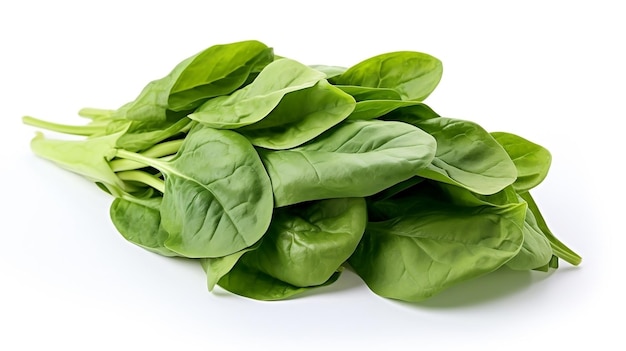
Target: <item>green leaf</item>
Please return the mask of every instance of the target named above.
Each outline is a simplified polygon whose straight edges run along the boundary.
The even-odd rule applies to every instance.
[[[262,121],[243,127],[237,130],[245,136],[256,146],[272,149],[286,149],[298,146],[313,139],[345,119],[354,110],[355,102],[352,97],[331,85],[327,81],[322,80],[312,87],[296,91],[286,94],[277,106]]]
[[[306,292],[315,288],[329,285],[335,282],[339,277],[342,272],[336,272],[323,285],[308,287],[297,287],[263,273],[256,269],[240,263],[235,265],[230,272],[220,279],[218,285],[224,289],[238,295],[258,300],[270,301],[287,299]]]
[[[160,212],[163,227],[170,235],[165,244],[167,248],[183,256],[192,258],[219,257],[229,255],[248,247],[257,242],[266,231],[270,223],[273,209],[272,190],[269,178],[254,148],[246,138],[235,132],[227,130],[218,130],[196,125],[187,135],[175,157],[168,161],[153,158],[121,149],[117,150],[117,157],[142,163],[157,169],[165,175],[165,188]]]
[[[128,128],[124,134],[116,141],[116,146],[131,151],[141,151],[149,148],[163,141],[189,129],[192,121],[187,118],[183,118],[172,121],[171,120],[159,121],[129,121],[119,120],[128,124]]]
[[[443,72],[442,62],[429,54],[407,51],[400,51],[381,54],[365,60],[349,68],[341,75],[332,79],[334,84],[343,85],[352,85],[379,88],[388,88],[396,90],[403,100],[413,100],[422,101],[431,94],[438,84]]]
[[[387,88],[382,88],[368,87],[349,85],[337,85],[335,86],[354,97],[355,101],[380,100],[401,100],[401,96],[396,90]]]
[[[422,177],[459,186],[480,194],[493,194],[503,189],[514,182],[517,177],[517,171],[515,165],[501,145],[487,132],[481,127],[475,123],[462,120],[440,117],[416,122],[415,125],[433,136],[437,142],[437,148],[436,155],[428,167],[420,170],[417,174]]]
[[[271,184],[257,153],[247,139],[232,131],[207,128],[198,128],[187,136],[174,160],[165,167],[160,168],[166,175],[165,190],[161,211],[163,226],[171,234],[165,244],[169,249],[188,257],[219,257],[231,254],[250,246],[259,240],[268,228],[271,219],[273,206]]]
[[[229,44],[212,46],[201,52],[182,61],[165,77],[148,83],[135,100],[124,105],[112,114],[112,118],[117,119],[140,120],[166,120],[169,110],[178,111],[192,110],[206,100],[212,97],[228,94],[235,90],[245,83],[252,71],[259,70],[273,59],[272,50],[263,44],[256,41],[245,41]]]
[[[491,134],[500,145],[501,144],[512,160],[516,167],[518,175],[513,185],[517,191],[522,192],[530,190],[542,182],[546,177],[551,164],[551,155],[549,151],[541,146],[519,136],[510,133],[502,132],[492,132]]]
[[[399,110],[405,111],[406,114],[411,113],[413,117],[419,120],[429,119],[439,117],[439,115],[426,105],[418,101],[385,100],[368,100],[357,102],[354,111],[349,117],[349,119],[372,119],[384,116],[394,111]],[[387,120],[390,118],[382,118]]]
[[[523,234],[524,240],[521,248],[517,255],[507,262],[506,266],[515,270],[533,270],[549,264],[552,258],[553,252],[549,241],[540,228],[531,210],[527,208],[523,230]]]
[[[345,197],[362,197],[374,194],[413,176],[421,169],[429,164],[435,152],[435,141],[430,135],[415,127],[405,123],[372,120],[370,121],[346,121],[323,134],[311,142],[292,149],[275,151],[259,149],[259,153],[271,179],[276,207],[284,206],[310,200]]]
[[[211,258],[201,258],[200,260],[203,268],[207,275],[207,286],[209,291],[212,291],[220,279],[230,272],[235,265],[245,253],[258,249],[258,248],[263,240],[260,241],[249,247],[232,254],[221,257]]]
[[[525,204],[513,204],[506,206],[459,206],[433,193],[421,192],[414,195],[410,212],[388,220],[368,223],[364,237],[348,262],[376,294],[390,298],[408,301],[421,301],[457,283],[494,271],[506,263],[518,253],[523,242],[522,228],[526,209]]]
[[[363,198],[341,198],[324,200],[281,208],[276,210],[270,227],[258,249],[245,254],[240,260],[250,267],[254,267],[264,273],[289,284],[302,287],[320,285],[327,281],[352,254],[363,234],[367,220],[365,202]]]
[[[252,83],[228,96],[223,96],[209,100],[188,116],[207,126],[222,129],[235,129],[258,122],[265,117],[276,107],[286,94],[299,90],[311,87],[325,78],[325,74],[293,60],[287,59],[279,59],[266,66]]]
[[[549,241],[553,251],[556,256],[575,266],[579,265],[582,260],[581,256],[579,255],[567,246],[556,237],[549,228],[534,199],[529,192],[520,193],[520,197],[525,200],[528,205],[528,207],[534,216],[538,227],[548,240]]]
[[[175,111],[184,111],[194,109],[209,98],[229,94],[244,84],[250,75],[260,72],[267,65],[273,61],[273,50],[259,41],[250,40],[233,43],[213,46],[196,55],[180,74],[171,88],[168,100],[169,108]]]
[[[110,216],[112,221],[116,228],[125,239],[149,251],[165,256],[179,256],[165,247],[164,243],[169,235],[161,225],[161,218],[159,210],[161,202],[161,197],[157,197],[141,203],[134,202],[120,198],[116,198],[113,202],[110,208]]]
[[[310,65],[308,66],[312,68],[325,74],[326,78],[327,79],[328,79],[341,75],[346,69],[347,68],[338,66],[318,65]]]

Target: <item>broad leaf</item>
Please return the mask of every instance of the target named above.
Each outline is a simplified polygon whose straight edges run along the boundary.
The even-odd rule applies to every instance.
[[[273,50],[262,43],[254,40],[212,46],[196,55],[180,74],[171,88],[168,103],[169,108],[175,111],[184,111],[193,109],[209,98],[229,94],[241,86],[248,80],[249,76],[259,72],[273,60]]]
[[[418,128],[405,123],[373,120],[369,121],[346,121],[323,134],[311,142],[293,149],[274,151],[259,149],[259,153],[271,179],[275,201],[275,206],[280,207],[305,201],[329,198],[369,196],[411,177],[431,162],[435,152],[435,142],[432,137]]]
[[[436,155],[428,167],[419,171],[417,175],[426,178],[463,187],[479,194],[493,194],[503,189],[514,182],[517,177],[517,171],[515,165],[501,145],[487,132],[481,127],[475,123],[467,121],[440,117],[417,122],[414,124],[431,135],[437,140],[437,148]]]
[[[219,280],[231,271],[235,265],[245,253],[258,249],[262,240],[247,248],[226,256],[213,258],[201,258],[200,260],[203,268],[207,275],[207,286],[209,291],[213,291]]]
[[[228,96],[224,96],[209,100],[188,116],[209,127],[224,129],[235,129],[258,122],[270,113],[288,93],[311,87],[325,78],[325,74],[293,60],[287,59],[279,59],[266,66],[252,83]]]
[[[527,208],[523,230],[524,241],[517,255],[507,262],[507,267],[516,270],[531,270],[539,268],[548,264],[552,260],[553,252],[549,241],[540,228],[531,210]]]
[[[333,83],[341,85],[351,85],[380,88],[388,88],[396,90],[403,100],[413,100],[422,101],[436,88],[441,78],[443,70],[441,61],[430,55],[423,53],[407,51],[400,51],[379,55],[365,60],[349,68],[341,75],[333,78]]]
[[[234,253],[250,246],[259,240],[268,228],[271,219],[273,206],[271,184],[257,153],[246,138],[232,131],[198,127],[190,132],[173,161],[169,162],[152,162],[156,167],[165,174],[165,190],[161,208],[162,224],[170,235],[165,244],[170,249],[182,255],[193,258],[208,257],[221,257]]]
[[[510,133],[500,132],[492,132],[491,134],[496,140],[506,150],[516,167],[518,175],[513,185],[517,191],[522,192],[530,190],[542,182],[547,175],[551,164],[551,155],[549,151],[541,146],[519,136]]]
[[[336,272],[323,284],[318,286],[304,287],[297,287],[270,276],[254,268],[241,263],[237,263],[230,272],[220,279],[218,285],[224,289],[238,295],[258,300],[263,300],[270,301],[287,299],[303,293],[315,288],[329,285],[335,282],[339,278],[341,271]]]
[[[110,208],[110,216],[112,221],[116,228],[125,239],[149,251],[165,256],[179,256],[165,247],[164,242],[168,239],[168,234],[161,225],[161,218],[159,210],[161,201],[161,198],[155,198],[150,200],[152,206],[129,201],[121,198],[116,198],[113,202]]]
[[[337,124],[347,118],[354,108],[355,104],[354,98],[323,80],[312,87],[292,92],[284,96],[280,102],[265,118],[258,122],[238,129],[240,133],[244,135],[256,146],[272,149],[286,149],[295,147],[311,140]]]
[[[272,50],[263,44],[256,41],[245,41],[229,44],[212,46],[201,52],[180,62],[168,75],[160,79],[148,83],[135,100],[124,105],[113,113],[112,117],[116,119],[143,120],[165,120],[170,110],[177,111],[191,110],[200,105],[203,101],[212,97],[228,94],[235,90],[245,83],[252,71],[259,70],[273,59]]]
[[[418,101],[385,100],[369,100],[357,102],[354,111],[349,117],[349,119],[371,119],[381,117],[397,110],[403,110],[406,117],[410,112],[414,118],[418,120],[424,120],[439,117],[439,115],[426,105]],[[389,118],[382,118],[388,120]]]
[[[380,88],[359,86],[349,85],[335,85],[340,89],[354,97],[355,101],[380,100],[401,100],[401,96],[396,90],[387,88]]]
[[[408,301],[420,301],[430,297],[444,289],[455,284],[493,271],[502,266],[518,253],[523,242],[522,228],[526,209],[524,204],[514,204],[507,206],[460,206],[428,194],[416,194],[410,213],[384,221],[368,223],[364,237],[348,262],[372,290],[381,296]]]
[[[320,285],[327,281],[352,254],[363,234],[367,220],[365,202],[363,198],[342,198],[316,201],[277,209],[269,229],[258,249],[245,254],[240,261],[275,278],[295,286],[302,287]]]

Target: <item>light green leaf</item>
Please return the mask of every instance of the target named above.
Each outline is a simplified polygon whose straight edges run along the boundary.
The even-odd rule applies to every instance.
[[[516,167],[518,175],[513,185],[517,191],[522,192],[530,190],[542,182],[547,175],[551,164],[551,155],[549,151],[541,146],[519,136],[510,133],[500,132],[492,132],[491,134],[495,139],[505,150],[509,155]]]
[[[365,60],[349,68],[341,75],[332,79],[333,84],[395,89],[399,93],[403,100],[413,100],[422,101],[431,94],[438,84],[443,72],[442,62],[429,54],[407,51],[400,51],[378,55]]]
[[[201,106],[193,113],[189,115],[190,118],[210,127],[222,129],[235,129],[258,122],[265,117],[276,107],[286,94],[299,90],[311,87],[321,80],[325,78],[325,74],[293,60],[287,59],[279,59],[266,66],[252,83],[228,96],[223,96],[209,100]]]
[[[345,119],[354,110],[355,102],[351,96],[334,87],[325,80],[321,80],[312,87],[296,91],[286,94],[280,102],[265,118],[254,124],[243,127],[237,130],[245,136],[256,146],[272,149],[286,149],[298,146],[316,137]]]

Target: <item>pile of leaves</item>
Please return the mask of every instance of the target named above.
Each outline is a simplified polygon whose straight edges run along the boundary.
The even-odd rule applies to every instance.
[[[148,83],[136,99],[115,110],[84,108],[78,114],[90,120],[86,125],[64,125],[24,116],[23,123],[52,131],[83,136],[79,139],[47,139],[40,132],[30,143],[34,153],[92,181],[113,197],[109,218],[125,239],[156,254],[197,259],[206,272],[209,290],[217,286],[236,294],[260,300],[284,299],[336,281],[346,266],[358,274],[375,294],[390,298],[411,301],[421,301],[459,282],[487,274],[505,266],[514,270],[547,270],[558,267],[559,258],[575,266],[582,260],[551,233],[529,191],[545,179],[552,157],[544,147],[506,131],[490,133],[474,122],[440,116],[422,101],[438,86],[442,73],[442,62],[428,54],[409,51],[384,53],[347,68],[332,66],[308,66],[294,60],[274,55],[273,49],[258,41],[245,41],[211,47],[181,62],[165,77]]]

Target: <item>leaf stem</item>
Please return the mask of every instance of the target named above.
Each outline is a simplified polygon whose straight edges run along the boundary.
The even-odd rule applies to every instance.
[[[86,136],[90,136],[97,133],[102,131],[103,127],[101,126],[90,126],[92,125],[81,126],[61,124],[47,121],[39,119],[29,116],[24,116],[22,120],[24,124],[48,130],[61,133],[75,135]]]
[[[104,109],[90,108],[83,108],[79,110],[78,114],[79,116],[91,119],[106,119],[110,118],[115,111],[115,110]]]
[[[157,190],[163,193],[165,189],[164,181],[159,178],[155,177],[149,173],[143,171],[136,170],[126,171],[116,173],[120,179],[127,181],[134,181],[142,183],[152,187]]]
[[[164,163],[162,159],[157,159],[123,149],[117,149],[115,156],[121,159],[125,159],[136,162],[142,164],[146,166],[155,168],[160,171],[163,171],[163,168],[168,169],[167,165]]]
[[[172,156],[177,153],[184,140],[185,139],[180,139],[161,143],[154,146],[139,154],[147,157],[154,158],[158,158],[164,161],[171,159],[166,156]],[[118,172],[139,169],[146,167],[145,162],[141,162],[134,160],[123,158],[118,158],[109,162],[110,167],[114,172]]]

